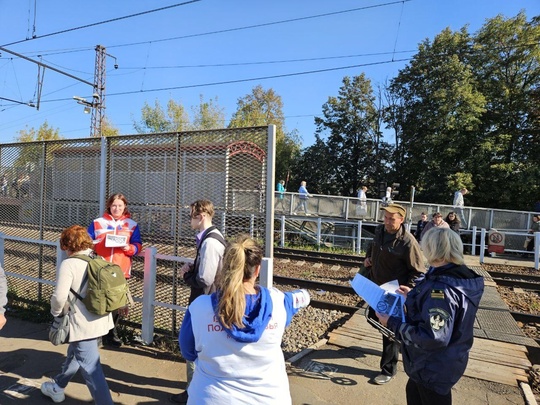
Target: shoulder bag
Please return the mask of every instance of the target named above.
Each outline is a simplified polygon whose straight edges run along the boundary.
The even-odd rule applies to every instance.
[[[68,309],[67,313],[61,316],[54,318],[49,328],[49,339],[52,344],[56,346],[63,344],[67,342],[69,337],[69,320],[70,314],[75,312],[75,308],[74,305],[77,299],[78,294],[77,294],[71,289],[70,289],[74,294],[74,299],[68,299]],[[87,280],[87,274],[85,276],[79,290],[79,294],[84,286]]]

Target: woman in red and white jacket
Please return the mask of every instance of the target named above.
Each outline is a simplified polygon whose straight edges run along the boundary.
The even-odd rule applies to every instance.
[[[126,197],[122,194],[117,193],[110,196],[107,201],[106,210],[102,217],[95,219],[88,228],[88,232],[94,242],[94,248],[95,252],[106,260],[119,265],[127,279],[131,277],[132,256],[136,255],[142,248],[142,243],[138,224],[132,219],[127,207],[128,203]],[[109,344],[120,347],[122,343],[117,334],[116,327],[118,317],[118,312],[114,310],[113,315],[115,326],[103,340],[104,344]]]

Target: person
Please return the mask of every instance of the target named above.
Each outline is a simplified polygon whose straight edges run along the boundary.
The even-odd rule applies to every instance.
[[[284,194],[286,191],[285,184],[285,180],[280,180],[277,185],[277,200],[276,209],[278,205],[280,205],[282,210],[285,211],[284,200]]]
[[[428,223],[427,218],[427,216],[425,212],[421,212],[421,217],[417,224],[416,230],[414,234],[418,242],[422,241],[421,240],[421,234],[424,228],[427,224]]]
[[[385,195],[382,199],[382,206],[385,206],[393,203],[392,198],[392,189],[391,187],[387,187],[386,190]]]
[[[87,262],[72,256],[80,254],[92,256],[93,243],[85,228],[78,225],[73,225],[63,231],[60,237],[60,248],[67,253],[68,258],[63,260],[57,274],[56,286],[51,298],[51,314],[56,317],[64,315],[68,312],[68,299],[74,300],[74,310],[69,313],[69,343],[66,359],[60,372],[49,382],[44,382],[41,386],[41,392],[55,402],[62,402],[65,398],[64,390],[80,368],[82,369],[82,376],[96,404],[103,405],[113,404],[113,402],[105,376],[101,366],[98,345],[98,338],[108,332],[114,326],[111,313],[102,316],[89,312],[81,300],[75,300],[69,289],[79,292],[81,296],[85,296],[87,291],[86,274]]]
[[[8,302],[7,296],[8,288],[7,279],[3,268],[0,265],[0,331],[4,327],[7,322],[5,315],[7,300]]]
[[[532,222],[531,227],[528,231],[529,234],[533,234],[533,236],[527,237],[525,243],[524,247],[528,252],[532,252],[533,251],[535,246],[534,233],[536,232],[540,232],[540,214],[536,214],[532,216]]]
[[[461,189],[455,192],[454,196],[453,205],[455,210],[459,216],[462,224],[466,227],[467,227],[467,221],[464,214],[464,198],[463,198],[468,192],[469,191],[465,188],[461,188]]]
[[[306,187],[307,184],[306,181],[302,181],[299,190],[298,189],[299,195],[299,202],[297,206],[294,211],[294,215],[296,215],[297,211],[301,208],[303,209],[306,216],[310,215],[308,211],[307,204],[309,197],[311,197]]]
[[[366,193],[368,189],[367,186],[362,186],[362,187],[358,189],[357,197],[359,201],[359,203],[357,206],[357,215],[362,217],[367,215],[367,195]]]
[[[373,241],[368,247],[364,264],[369,271],[369,278],[378,286],[397,279],[400,285],[413,285],[414,279],[425,271],[424,261],[417,240],[405,229],[404,222],[406,215],[406,209],[398,204],[388,204],[390,205],[379,208],[384,211],[384,224],[378,226],[375,230]],[[399,344],[388,337],[383,335],[383,346],[380,364],[381,372],[373,379],[373,383],[381,385],[390,382],[397,372],[397,367],[399,352]],[[370,318],[376,319],[375,311],[370,307],[369,312]]]
[[[421,243],[423,252],[430,266],[426,274],[416,281],[416,286],[412,289],[408,286],[400,286],[397,292],[406,295],[405,305],[406,311],[405,322],[400,318],[377,314],[381,323],[393,332],[400,341],[404,368],[409,378],[406,387],[407,405],[448,405],[452,403],[451,389],[463,375],[467,365],[469,352],[473,343],[473,330],[476,314],[484,289],[484,279],[464,265],[463,246],[459,236],[449,228],[433,228],[424,235]]]
[[[247,235],[240,235],[226,250],[223,269],[218,286],[218,291],[210,295],[200,296],[188,307],[180,330],[179,343],[183,357],[197,363],[192,381],[189,387],[189,404],[206,405],[222,403],[235,404],[271,404],[282,405],[291,404],[288,379],[281,344],[284,331],[300,308],[306,307],[310,301],[309,293],[304,289],[284,293],[274,288],[266,288],[255,284],[260,271],[263,254],[262,248]]]
[[[142,248],[142,244],[139,227],[136,221],[133,220],[129,211],[127,198],[123,194],[118,193],[110,195],[106,203],[106,210],[102,217],[95,219],[88,228],[88,233],[94,241],[94,246],[95,252],[106,260],[119,265],[127,279],[131,278],[132,257],[138,254]],[[117,324],[120,317],[127,315],[127,306],[126,308],[113,311],[113,316],[114,326],[102,340],[104,344],[119,347],[122,345],[122,341],[118,335],[117,328]],[[123,241],[117,242],[113,241],[109,236],[123,237]]]
[[[436,212],[432,214],[432,220],[428,222],[425,226],[421,234],[421,238],[423,238],[424,234],[429,230],[435,227],[445,228],[449,228],[449,224],[445,221],[442,219],[442,215],[440,212]]]
[[[6,197],[8,192],[8,182],[6,174],[3,174],[1,184],[1,192],[2,196]]]
[[[196,257],[193,265],[185,264],[180,271],[180,275],[190,288],[190,294],[188,305],[191,305],[196,298],[202,295],[210,294],[216,291],[215,281],[223,266],[223,257],[226,244],[222,234],[216,227],[211,224],[215,213],[213,203],[207,200],[198,200],[190,205],[191,228],[198,232],[196,238],[197,246]],[[188,389],[190,387],[195,369],[195,363],[186,357],[187,384],[186,390],[178,394],[174,394],[170,396],[171,402],[178,403],[187,403],[189,398]]]
[[[453,212],[449,212],[444,220],[449,226],[453,231],[459,234],[460,226],[461,226],[461,222],[459,218],[456,213],[452,211]]]

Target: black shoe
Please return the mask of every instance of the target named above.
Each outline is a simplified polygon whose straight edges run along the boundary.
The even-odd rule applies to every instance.
[[[186,391],[181,392],[183,393],[178,394],[174,394],[169,397],[170,402],[182,404],[187,404],[188,398],[188,392]]]

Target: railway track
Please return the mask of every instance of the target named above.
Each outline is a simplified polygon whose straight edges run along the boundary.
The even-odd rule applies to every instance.
[[[489,273],[493,280],[498,285],[502,286],[515,288],[519,288],[530,291],[540,291],[540,277],[532,275],[510,273],[502,272],[498,272],[490,271]]]
[[[352,255],[343,255],[332,253],[309,251],[303,251],[295,249],[279,248],[274,248],[274,258],[287,258],[291,260],[321,263],[332,265],[340,265],[350,267],[359,267],[360,263],[364,260],[364,257]]]

